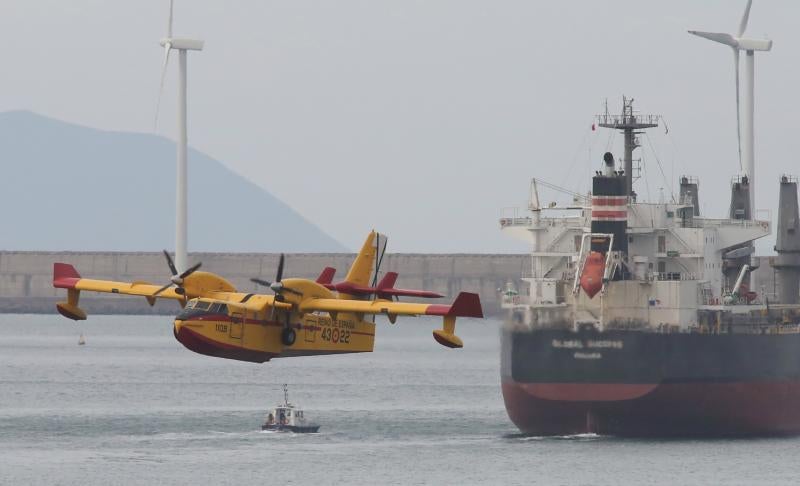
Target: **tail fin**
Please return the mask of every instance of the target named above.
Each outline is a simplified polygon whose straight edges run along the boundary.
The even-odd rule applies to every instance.
[[[382,234],[372,231],[368,236],[350,269],[346,277],[345,282],[362,287],[368,287],[374,270],[376,274],[379,269],[381,261],[386,249],[387,238]]]
[[[376,287],[378,291],[386,289],[392,289],[397,281],[398,275],[396,272],[387,272],[385,275],[377,285]]]
[[[65,288],[69,289],[74,287],[77,282],[82,277],[72,265],[64,263],[54,263],[53,272],[53,286],[56,288]]]
[[[446,316],[461,317],[483,318],[484,317],[480,300],[479,295],[474,293],[464,292],[460,292],[448,311]]]
[[[322,285],[331,284],[336,273],[336,269],[332,267],[325,267],[315,282]]]

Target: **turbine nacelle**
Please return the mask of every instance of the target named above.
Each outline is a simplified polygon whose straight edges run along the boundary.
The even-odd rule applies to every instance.
[[[163,38],[160,42],[161,46],[171,49],[186,50],[192,50],[199,51],[203,49],[204,45],[204,41],[200,40],[184,38]]]

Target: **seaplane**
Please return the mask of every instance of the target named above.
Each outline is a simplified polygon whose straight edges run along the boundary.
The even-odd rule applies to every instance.
[[[54,263],[53,287],[66,290],[66,300],[56,303],[58,312],[72,320],[86,320],[87,314],[79,305],[81,291],[143,296],[152,307],[159,298],[177,300],[183,308],[175,317],[173,327],[175,338],[190,350],[209,356],[260,363],[279,357],[286,357],[365,352],[373,352],[376,325],[374,316],[385,315],[392,324],[401,316],[429,315],[442,317],[443,327],[432,332],[437,342],[452,349],[464,346],[455,332],[456,317],[482,318],[483,314],[478,294],[461,292],[450,305],[398,302],[401,297],[438,298],[443,296],[434,292],[393,288],[398,274],[389,271],[378,283],[377,278],[386,248],[387,237],[374,231],[370,232],[343,281],[333,284],[334,268],[325,268],[317,280],[284,277],[285,256],[281,254],[273,282],[253,277],[252,282],[270,289],[270,294],[239,292],[232,283],[217,274],[201,271],[201,262],[189,266],[187,246],[188,181],[187,177],[188,149],[187,135],[186,58],[189,52],[202,51],[204,41],[172,36],[173,4],[170,0],[167,36],[160,41],[164,54],[161,77],[162,91],[170,52],[176,49],[180,58],[178,109],[178,142],[176,146],[176,236],[175,260],[164,250],[171,277],[164,286],[139,281],[121,282],[83,278],[71,264]]]
[[[483,318],[479,295],[462,291],[451,304],[432,304],[398,301],[402,297],[431,298],[442,297],[436,292],[393,288],[398,274],[388,271],[378,283],[379,266],[384,256],[387,238],[372,230],[368,235],[343,282],[333,283],[334,268],[325,268],[318,279],[284,278],[285,257],[281,253],[274,281],[251,278],[254,283],[272,290],[270,294],[240,292],[226,279],[213,273],[200,271],[202,263],[197,263],[180,273],[168,252],[163,251],[172,277],[164,286],[143,282],[121,282],[83,278],[71,264],[54,263],[53,287],[67,290],[66,300],[57,303],[57,312],[72,320],[85,320],[88,314],[79,306],[80,292],[112,293],[144,297],[151,306],[158,299],[177,300],[183,307],[174,320],[174,335],[185,347],[202,355],[252,362],[263,363],[273,358],[367,352],[373,352],[376,326],[374,315],[385,315],[392,324],[401,316],[437,316],[442,318],[442,328],[433,331],[433,338],[442,345],[451,348],[462,348],[463,342],[455,333],[456,317]]]

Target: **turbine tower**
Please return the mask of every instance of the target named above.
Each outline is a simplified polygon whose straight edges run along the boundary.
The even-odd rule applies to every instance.
[[[749,179],[750,209],[750,219],[755,218],[754,117],[754,51],[771,51],[772,41],[765,39],[756,39],[743,37],[749,18],[752,0],[748,0],[746,7],[737,32],[736,36],[725,33],[714,33],[698,31],[687,31],[691,34],[711,40],[731,47],[734,55],[734,62],[736,86],[737,136],[739,147],[740,166]],[[744,114],[741,113],[740,102],[739,61],[740,51],[745,51],[745,73]]]
[[[156,110],[156,124],[158,119],[158,115],[170,51],[174,49],[178,51],[179,59],[178,108],[177,172],[176,177],[176,238],[175,265],[178,273],[185,271],[188,267],[187,256],[187,213],[188,209],[187,194],[187,152],[188,148],[187,127],[187,54],[189,50],[199,51],[203,49],[204,41],[186,38],[176,38],[172,36],[173,8],[173,0],[170,0],[168,21],[167,36],[160,41],[160,45],[164,47],[164,58],[162,67],[160,88]]]

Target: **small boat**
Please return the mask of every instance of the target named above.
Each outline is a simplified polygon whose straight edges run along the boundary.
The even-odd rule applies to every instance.
[[[84,337],[83,333],[81,333],[78,340],[78,345],[85,345],[86,343],[85,337]]]
[[[267,431],[291,432],[300,433],[314,433],[318,431],[321,426],[307,421],[304,415],[303,410],[291,404],[288,400],[288,386],[284,383],[284,404],[277,406],[268,413],[266,417],[265,422],[262,426],[262,430]]]

